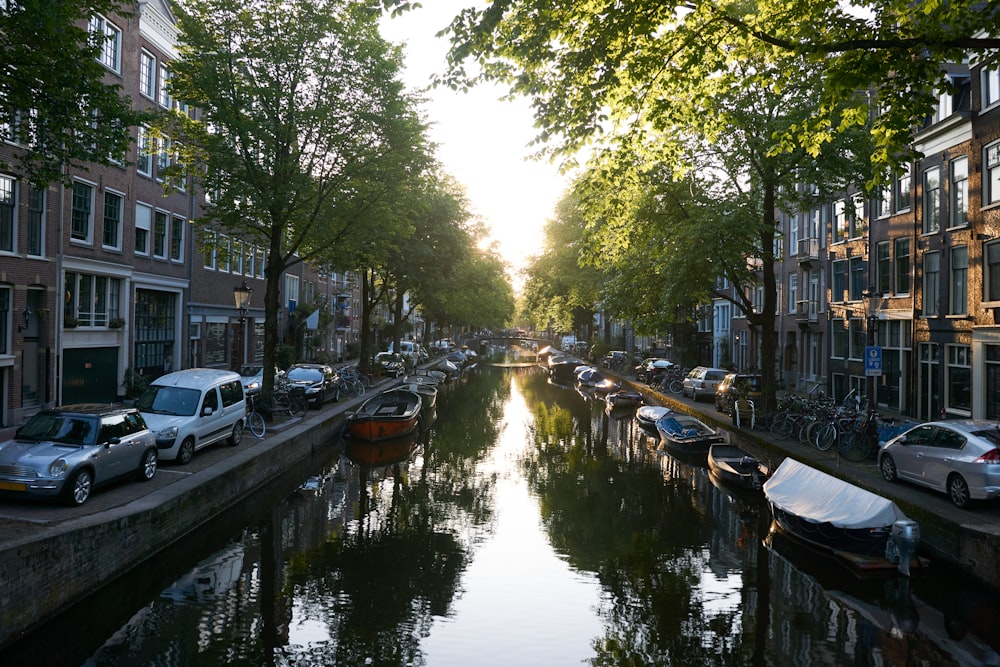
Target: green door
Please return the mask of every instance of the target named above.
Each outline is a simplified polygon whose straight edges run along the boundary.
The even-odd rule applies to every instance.
[[[63,366],[62,405],[77,403],[110,403],[118,400],[118,363],[119,347],[91,348],[69,349],[65,351]]]

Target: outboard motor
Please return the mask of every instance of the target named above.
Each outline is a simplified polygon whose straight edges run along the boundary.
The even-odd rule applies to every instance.
[[[893,523],[886,547],[886,556],[889,561],[897,563],[897,568],[905,577],[910,575],[910,563],[916,552],[921,539],[919,526],[914,520],[904,519]]]

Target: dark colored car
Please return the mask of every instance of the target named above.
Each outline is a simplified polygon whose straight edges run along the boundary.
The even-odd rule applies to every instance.
[[[339,400],[339,387],[334,369],[327,364],[299,363],[289,367],[285,373],[285,378],[292,388],[303,388],[308,405],[316,409],[320,408],[327,400]]]
[[[380,374],[385,376],[398,377],[406,373],[406,367],[403,359],[401,355],[397,353],[387,352],[379,352],[374,359],[374,368]]]
[[[754,399],[760,396],[762,392],[762,378],[761,374],[745,373],[729,373],[716,388],[715,397],[715,408],[724,413],[731,413],[735,400],[742,398]]]
[[[158,453],[155,439],[137,408],[121,406],[78,404],[40,411],[17,430],[13,439],[0,444],[0,491],[8,495],[32,498],[56,498],[74,506],[85,504],[94,488],[123,477],[133,476],[142,481],[152,480],[157,470]]]

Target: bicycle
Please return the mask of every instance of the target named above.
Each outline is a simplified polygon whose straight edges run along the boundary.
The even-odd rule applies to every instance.
[[[853,430],[847,433],[840,446],[840,456],[852,462],[862,462],[872,457],[877,449],[878,437],[878,425],[879,415],[876,410],[870,409],[858,420]]]
[[[247,410],[246,423],[247,427],[253,435],[259,439],[264,439],[266,431],[266,423],[261,413],[256,410],[256,403],[259,397],[259,393],[247,393],[246,398]]]
[[[306,414],[308,407],[304,390],[300,387],[289,387],[287,383],[283,383],[276,387],[270,399],[270,403],[268,409],[271,414],[278,413],[284,413],[292,417],[300,417]]]

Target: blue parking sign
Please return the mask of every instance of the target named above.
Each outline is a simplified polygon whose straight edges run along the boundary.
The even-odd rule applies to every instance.
[[[882,348],[879,346],[866,346],[865,351],[865,372],[866,376],[882,376]]]

